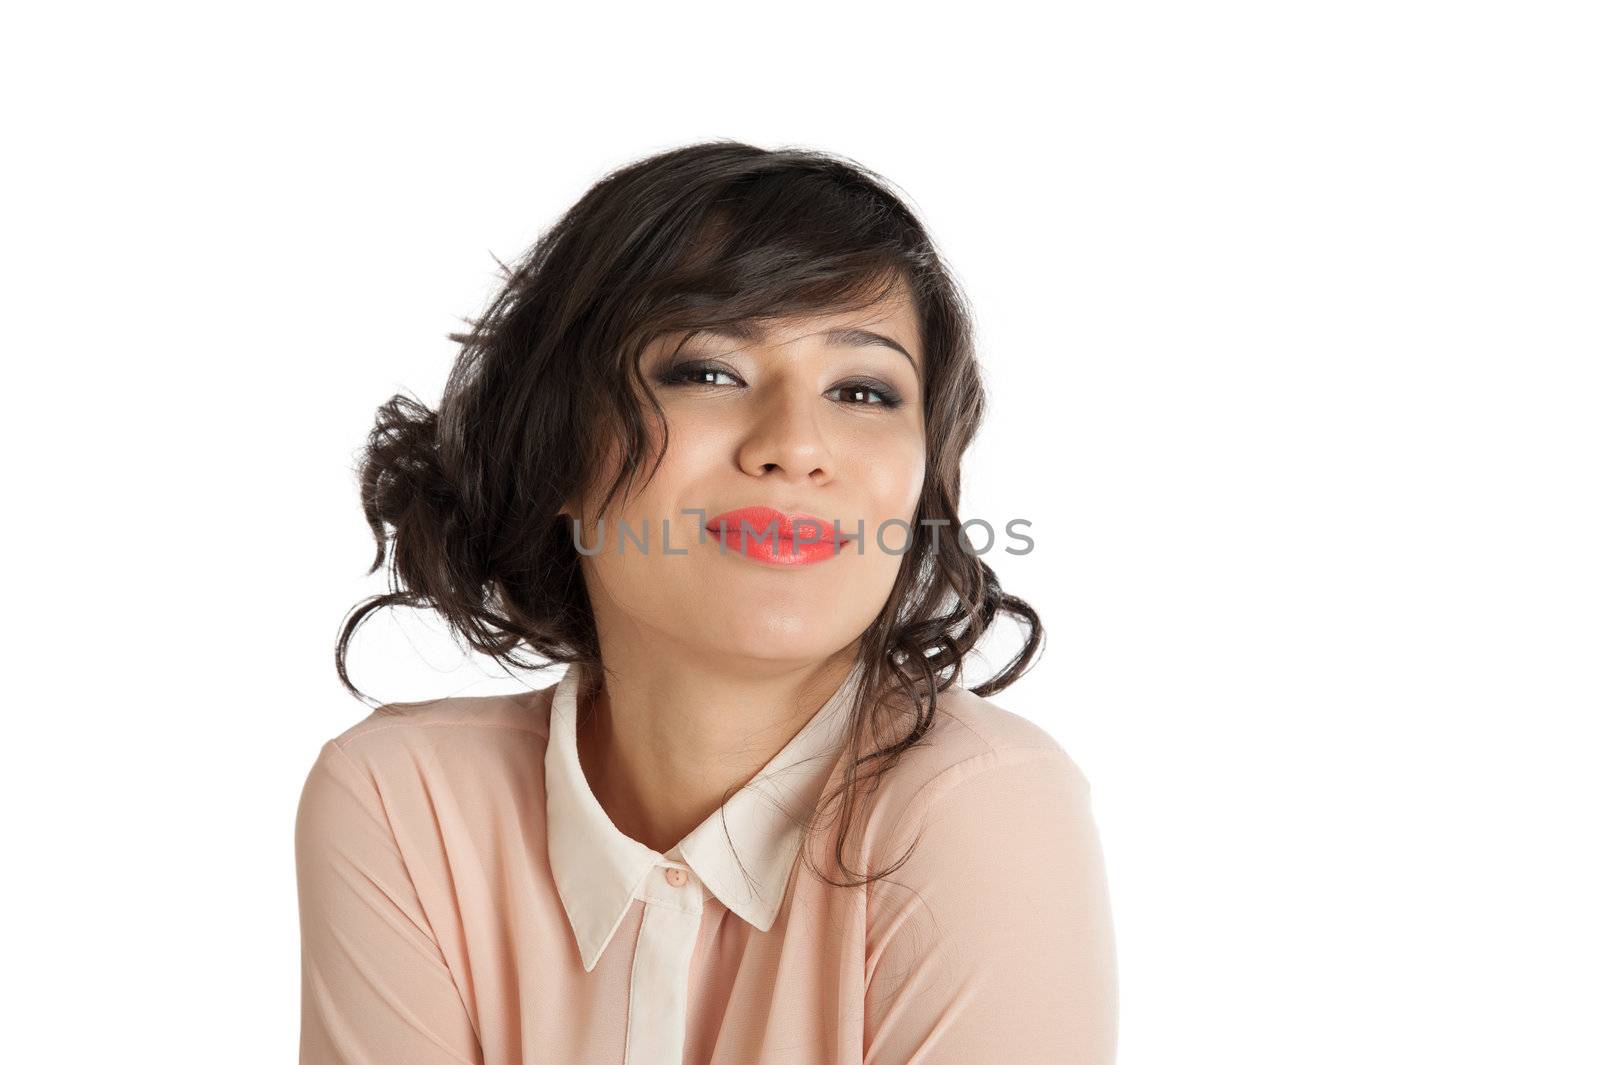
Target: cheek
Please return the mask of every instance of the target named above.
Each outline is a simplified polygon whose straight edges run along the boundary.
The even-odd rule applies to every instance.
[[[848,475],[864,488],[863,501],[872,509],[874,517],[881,521],[896,517],[910,522],[914,516],[924,483],[926,468],[926,452],[920,439],[882,443],[863,454],[871,457],[854,464]]]
[[[739,437],[738,428],[714,417],[695,418],[673,413],[669,416],[667,445],[658,476],[674,483],[685,484],[715,471],[726,470],[732,462]]]
[[[654,426],[648,427],[649,436],[638,468],[634,471],[631,485],[625,484],[606,516],[608,524],[627,522],[630,528],[641,529],[647,517],[653,530],[665,516],[676,524],[682,519],[676,508],[690,488],[716,466],[718,455],[725,454],[726,448],[714,423],[699,424],[669,412],[667,445],[656,465],[650,461],[661,441]],[[620,445],[613,444],[601,464],[605,469],[608,485],[619,466]],[[592,494],[591,504],[597,503],[600,490]],[[643,479],[654,468],[648,483]]]
[[[679,418],[671,420],[667,444],[657,465],[642,461],[625,496],[615,500],[606,518],[603,553],[584,560],[584,564],[597,569],[620,596],[624,585],[632,588],[627,597],[651,599],[651,593],[664,594],[673,580],[688,569],[679,557],[663,559],[664,537],[672,550],[684,550],[698,544],[698,526],[704,516],[685,509],[705,506],[705,489],[727,465],[727,439],[713,424],[696,425]],[[649,544],[649,556],[641,554],[636,545],[641,537]],[[593,545],[601,534],[595,530],[587,542]],[[617,544],[627,544],[619,554]]]
[[[673,542],[679,542],[678,526],[689,527],[696,522],[695,516],[682,513],[682,508],[704,506],[706,485],[716,484],[730,467],[731,436],[713,421],[700,424],[681,418],[672,419],[665,449],[649,483],[639,489],[637,500],[629,505],[630,514],[635,520],[650,519],[653,526],[666,519],[673,523]],[[641,479],[651,470],[647,464],[636,475]]]

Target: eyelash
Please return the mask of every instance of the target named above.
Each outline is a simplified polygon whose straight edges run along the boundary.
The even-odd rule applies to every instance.
[[[695,376],[710,373],[726,375],[737,379],[737,375],[726,369],[709,363],[691,362],[672,367],[658,376],[658,382],[668,387],[720,387],[714,383],[690,380]],[[879,396],[879,402],[850,402],[845,405],[864,406],[879,406],[886,410],[892,410],[901,406],[903,400],[896,391],[880,384],[861,380],[851,380],[835,386],[828,391],[865,391]]]

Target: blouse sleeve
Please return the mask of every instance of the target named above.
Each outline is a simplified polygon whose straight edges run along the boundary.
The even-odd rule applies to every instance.
[[[323,746],[303,786],[295,826],[302,968],[300,1065],[479,1065],[482,1059],[475,1032],[444,957],[436,943],[372,781],[333,740]]]
[[[905,811],[886,862],[897,860],[914,841],[911,857],[876,890],[869,930],[865,1064],[873,1065],[1111,1065],[1116,1055],[1118,996],[1114,935],[1101,847],[1092,814],[1089,783],[1064,751],[1053,748],[992,753],[935,777]]]

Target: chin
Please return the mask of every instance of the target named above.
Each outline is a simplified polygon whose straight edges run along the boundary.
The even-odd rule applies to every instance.
[[[720,654],[761,661],[784,662],[808,662],[825,658],[851,639],[850,635],[839,630],[840,618],[826,610],[798,614],[752,604],[736,606],[725,601],[713,607],[715,621],[707,624],[702,639]]]

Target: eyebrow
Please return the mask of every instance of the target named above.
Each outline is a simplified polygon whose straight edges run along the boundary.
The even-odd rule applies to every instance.
[[[841,347],[861,347],[880,346],[887,347],[902,354],[916,371],[918,365],[906,348],[889,336],[861,328],[840,328],[824,331],[820,334],[826,344]],[[699,331],[703,334],[741,341],[761,340],[767,333],[766,329],[752,322],[737,321],[723,325],[707,327]]]

